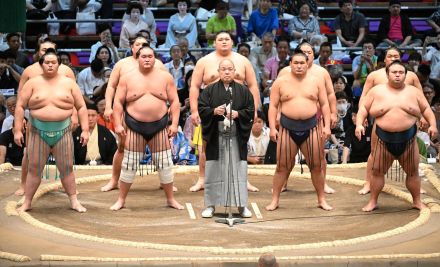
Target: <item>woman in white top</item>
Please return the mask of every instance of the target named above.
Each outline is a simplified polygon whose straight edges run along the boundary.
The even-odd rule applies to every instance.
[[[119,48],[130,48],[129,41],[130,39],[135,37],[137,33],[141,30],[149,30],[148,25],[140,18],[143,13],[143,8],[139,2],[129,2],[127,9],[126,14],[130,14],[130,18],[124,22],[121,31],[120,35]]]
[[[141,4],[143,9],[143,13],[140,18],[144,22],[148,25],[151,39],[150,46],[152,47],[156,47],[157,43],[156,30],[157,27],[153,13],[150,9],[148,9],[149,4],[150,0],[139,0],[140,4]],[[130,14],[124,13],[124,15],[122,19],[124,23],[127,19],[130,19]]]

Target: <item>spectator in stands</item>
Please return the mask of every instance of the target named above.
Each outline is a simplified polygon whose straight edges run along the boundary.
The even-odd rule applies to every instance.
[[[257,66],[252,61],[250,56],[251,50],[249,44],[245,43],[239,43],[237,47],[237,52],[250,60],[253,67],[254,71],[256,75],[256,79],[258,84],[260,85],[261,83],[261,73]],[[276,52],[276,48],[274,48],[275,50]]]
[[[93,99],[95,103],[96,103],[102,99],[104,99],[108,83],[112,70],[112,69],[105,67],[103,71],[103,76],[104,82],[102,85],[95,87],[93,94]]]
[[[275,36],[277,31],[279,27],[278,15],[276,9],[271,7],[271,0],[259,0],[258,9],[253,11],[248,22],[247,32],[252,36],[252,39],[258,40],[263,37],[264,33],[271,32]]]
[[[189,45],[188,40],[186,37],[182,37],[178,39],[178,45],[180,46],[181,50],[182,57],[183,61],[185,61],[189,59],[193,61],[193,62],[197,62],[197,60],[195,56],[193,56],[189,50]]]
[[[192,14],[187,12],[190,7],[190,0],[175,0],[175,7],[178,8],[178,12],[170,17],[167,30],[166,41],[163,48],[169,48],[174,45],[178,44],[178,39],[182,37],[186,37],[188,41],[189,48],[193,48],[196,44],[198,34],[197,31],[197,23],[195,18]]]
[[[191,81],[193,72],[193,70],[189,70],[185,75],[185,79],[184,88],[180,90],[178,90],[178,95],[181,108],[180,109],[179,124],[183,129],[185,126],[186,121],[190,116],[189,93],[189,89],[191,85]],[[186,138],[190,138],[187,140],[192,140],[191,136]]]
[[[440,50],[432,46],[429,47],[429,50],[427,50],[427,46],[430,44],[437,44],[437,47],[440,48],[440,36],[436,37],[431,37],[427,36],[424,41],[422,50],[423,60],[431,62],[430,63],[431,67],[431,71],[430,78],[434,79],[439,77],[440,73]]]
[[[381,41],[377,47],[385,48],[391,46],[404,47],[408,46],[413,47],[421,45],[421,40],[417,39],[412,40],[413,30],[411,23],[409,19],[405,14],[401,14],[401,4],[400,0],[391,0],[389,3],[389,10],[390,14],[383,17],[379,25],[378,36],[379,41]]]
[[[273,57],[277,55],[277,51],[275,47],[274,46],[274,36],[271,32],[267,32],[263,34],[262,41],[262,46],[259,46],[252,48],[250,57],[250,61],[258,68],[258,72],[262,75],[264,71],[264,65],[268,59]]]
[[[113,118],[111,115],[109,120],[104,119],[105,103],[105,99],[103,98],[98,101],[97,100],[98,115],[98,119],[97,124],[102,126],[109,130],[113,133],[115,132],[113,120]]]
[[[9,114],[4,120],[2,126],[0,134],[10,129],[12,129],[13,125],[14,118],[15,114],[15,110],[16,106],[17,98],[16,96],[12,96],[6,99],[6,107]]]
[[[102,76],[104,68],[104,63],[100,59],[96,59],[92,61],[91,66],[86,68],[79,73],[77,77],[77,82],[82,94],[85,98],[86,103],[90,103],[93,102],[89,99],[93,98],[93,93],[95,88],[103,84],[104,80]]]
[[[107,46],[103,45],[104,46],[99,47],[95,55],[95,59],[98,59],[102,61],[104,65],[104,67],[112,69],[114,65],[111,55],[111,51]]]
[[[73,4],[72,5],[74,10],[79,9],[80,12],[92,12],[96,13],[97,12],[101,9],[102,5],[102,0],[73,0]]]
[[[60,59],[61,63],[71,68],[74,73],[75,77],[78,75],[78,70],[72,65],[71,61],[71,57],[70,53],[63,51],[59,51],[57,54]]]
[[[287,13],[289,15],[298,15],[300,12],[299,8],[300,9],[302,4],[308,4],[310,8],[311,13],[315,16],[318,16],[318,8],[317,4],[315,0],[278,0],[278,13],[281,19],[282,18],[283,18],[284,13]]]
[[[217,33],[223,31],[229,32],[235,40],[237,33],[236,28],[236,24],[234,19],[228,12],[228,4],[222,1],[219,1],[216,6],[216,14],[210,18],[207,23],[206,30],[206,38],[208,41],[208,46],[212,46],[215,39]]]
[[[24,71],[24,68],[16,64],[16,54],[9,50],[5,50],[6,58],[6,63],[14,69],[17,73],[21,75]]]
[[[289,21],[288,32],[292,39],[292,41],[290,44],[291,49],[295,49],[302,40],[310,41],[313,36],[320,35],[320,28],[318,20],[315,17],[311,16],[310,7],[307,3],[303,3],[299,9],[299,15],[294,17]]]
[[[152,6],[154,7],[165,6],[167,4],[167,0],[152,0]]]
[[[364,84],[369,73],[373,72],[377,68],[378,58],[375,54],[375,50],[374,43],[368,40],[364,42],[363,47],[362,54],[354,58],[352,64],[352,70],[353,76],[355,80],[354,82],[354,86],[358,86],[363,87]]]
[[[157,27],[153,13],[148,7],[150,0],[139,0],[140,3],[143,9],[143,13],[140,18],[141,18],[141,20],[145,22],[148,26],[150,38],[151,39],[150,44],[151,47],[156,47],[157,43],[157,39],[156,32]],[[126,13],[124,13],[124,15],[122,19],[124,23],[127,19],[130,19],[130,15]]]
[[[365,133],[359,141],[355,135],[355,128],[356,118],[358,110],[358,107],[353,107],[351,117],[353,123],[346,131],[344,142],[344,151],[342,157],[342,163],[352,163],[367,162],[367,160],[371,150],[371,136],[372,124],[366,127]]]
[[[332,58],[332,44],[328,42],[323,42],[325,43],[322,43],[319,49],[320,50],[315,52],[319,53],[319,57],[314,60],[314,64],[320,65],[320,66],[325,68],[328,65],[332,65],[336,63]]]
[[[235,20],[237,35],[237,43],[241,42],[241,41],[243,37],[242,16],[244,18],[249,18],[249,10],[252,10],[252,2],[256,0],[229,0],[229,12],[234,19]]]
[[[353,5],[352,0],[339,0],[339,6],[341,13],[336,16],[334,23],[335,31],[342,45],[348,47],[357,47],[361,45],[365,36],[366,27],[368,25],[364,15],[358,12],[353,12]]]
[[[269,134],[269,130],[266,126],[264,115],[262,111],[258,110],[257,113],[257,117],[254,121],[252,127],[250,136],[247,145],[248,149],[247,160],[249,164],[263,164],[266,152],[270,139]]]
[[[435,34],[436,35],[440,34],[440,6],[439,9],[432,14],[428,19],[428,24],[432,27]]]
[[[129,15],[129,19],[125,20],[122,26],[120,36],[119,44],[119,48],[130,49],[130,44],[129,40],[135,37],[137,33],[141,30],[150,30],[148,25],[139,17],[143,14],[144,10],[139,2],[129,2],[125,13]]]
[[[5,51],[10,51],[16,55],[15,64],[23,68],[25,68],[30,65],[27,55],[20,51],[19,51],[21,43],[21,34],[17,32],[13,32],[15,33],[10,33],[6,35],[6,37],[7,43],[9,48]]]
[[[17,94],[16,90],[17,90],[21,75],[10,65],[7,62],[7,54],[12,52],[8,52],[0,51],[0,89],[14,89],[14,91],[9,93],[14,95]]]
[[[436,93],[434,87],[431,83],[427,82],[422,85],[423,93],[427,100],[431,107],[433,100],[436,95]]]
[[[110,48],[111,53],[112,63],[116,63],[119,59],[117,48],[114,44],[112,40],[112,33],[111,31],[112,29],[110,24],[104,23],[106,24],[98,24],[97,28],[97,32],[100,38],[100,41],[96,42],[93,46],[92,44],[89,60],[90,64],[91,63],[95,57],[96,53],[98,49],[99,48],[104,45]]]
[[[176,45],[173,45],[170,49],[170,53],[172,60],[164,65],[168,69],[169,73],[173,76],[174,82],[178,90],[179,90],[183,89],[184,85],[184,65],[182,59],[180,46]]]
[[[6,104],[5,100],[6,100],[3,94],[0,93],[0,129],[1,129],[3,122],[6,116]]]
[[[269,58],[265,64],[264,69],[263,80],[262,82],[263,88],[266,88],[268,79],[273,81],[277,78],[279,66],[281,62],[289,62],[290,58],[290,54],[289,43],[287,39],[280,38],[282,39],[279,39],[276,46],[277,54],[277,55],[271,58]]]
[[[43,20],[43,21],[47,20],[50,11],[52,6],[52,0],[26,0],[26,18],[32,20]],[[37,35],[41,33],[47,33],[47,23],[27,23],[26,35]]]
[[[72,133],[74,142],[74,148],[75,164],[84,165],[84,164],[97,165],[103,164],[108,165],[112,165],[113,156],[117,148],[116,140],[112,133],[106,128],[98,124],[97,125],[98,117],[98,110],[96,104],[87,104],[89,135],[90,136],[87,145],[83,146],[81,142],[81,129],[78,128]]]
[[[24,141],[23,146],[19,147],[14,141],[14,136],[11,128],[8,130],[0,134],[0,164],[7,162],[8,162],[15,166],[20,166],[22,162],[23,155],[25,147],[25,143]]]
[[[350,104],[349,104],[347,96],[344,91],[334,92],[337,100],[337,110],[338,114],[337,123],[335,128],[331,129],[331,134],[329,139],[329,143],[326,144],[326,147],[332,149],[337,149],[338,151],[337,156],[333,158],[333,163],[339,162],[339,155],[343,156],[342,155],[343,151],[343,141],[345,137],[344,124],[344,119],[347,115]]]
[[[412,51],[409,56],[408,61],[407,69],[416,73],[420,64],[421,64],[422,58],[421,54],[416,51]]]
[[[347,84],[347,80],[345,76],[335,76],[337,77],[332,77],[333,86],[335,93],[340,92],[344,92],[346,88]]]

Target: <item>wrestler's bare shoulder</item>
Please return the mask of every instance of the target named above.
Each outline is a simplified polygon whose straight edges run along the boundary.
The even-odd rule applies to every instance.
[[[279,73],[278,76],[279,77],[286,75],[286,74],[291,72],[291,67],[289,66],[284,67]]]
[[[37,62],[36,62],[26,68],[25,69],[22,75],[24,75],[31,78],[35,76],[43,73],[42,69],[39,63]]]

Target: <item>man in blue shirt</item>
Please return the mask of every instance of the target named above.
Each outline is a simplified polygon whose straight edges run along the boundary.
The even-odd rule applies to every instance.
[[[255,10],[251,15],[248,24],[248,34],[250,34],[254,37],[257,37],[261,39],[262,35],[266,32],[272,32],[273,35],[276,35],[276,32],[279,27],[278,15],[276,9],[271,8],[271,0],[259,0],[259,9]]]

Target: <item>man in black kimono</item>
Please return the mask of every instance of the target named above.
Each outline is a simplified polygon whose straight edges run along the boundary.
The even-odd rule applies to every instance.
[[[206,209],[202,213],[202,217],[209,218],[213,216],[216,205],[227,206],[237,206],[242,217],[251,217],[252,213],[247,208],[247,142],[249,138],[253,122],[254,110],[254,102],[253,97],[248,88],[241,84],[234,81],[235,69],[233,62],[227,58],[220,62],[218,70],[221,79],[205,88],[199,98],[198,108],[202,126],[203,139],[207,142],[206,153],[205,205]]]

